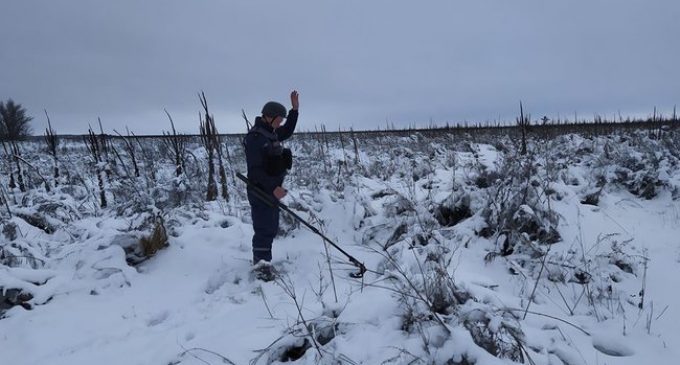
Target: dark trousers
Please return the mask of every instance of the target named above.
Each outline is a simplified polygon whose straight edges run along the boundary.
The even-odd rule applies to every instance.
[[[248,197],[251,208],[251,212],[254,234],[252,239],[253,255],[253,264],[263,260],[270,262],[272,259],[272,243],[278,231],[279,225],[279,209],[268,205],[253,194],[249,192]]]

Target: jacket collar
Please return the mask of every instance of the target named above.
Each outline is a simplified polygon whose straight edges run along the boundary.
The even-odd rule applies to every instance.
[[[263,118],[258,116],[255,120],[255,123],[254,127],[261,128],[271,133],[275,132],[271,125],[266,122]]]

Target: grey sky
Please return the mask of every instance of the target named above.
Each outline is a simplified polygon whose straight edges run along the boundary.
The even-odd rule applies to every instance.
[[[124,130],[125,124],[138,134],[157,134],[169,128],[163,109],[168,109],[181,131],[195,133],[198,129],[198,91],[204,90],[220,132],[242,132],[241,107],[253,118],[268,99],[278,100],[289,106],[288,94],[293,87],[300,91],[301,111],[300,128],[312,129],[323,122],[329,129],[346,128],[365,129],[385,125],[386,120],[397,125],[493,120],[499,117],[509,120],[516,115],[520,98],[534,117],[606,114],[650,114],[654,105],[667,114],[680,102],[680,2],[676,0],[479,0],[472,1],[318,0],[181,1],[177,0],[90,0],[36,1],[4,1],[0,10],[0,100],[11,98],[24,105],[35,118],[34,129],[40,132],[46,123],[42,109],[47,109],[56,130],[61,133],[83,133],[101,117],[106,129]]]

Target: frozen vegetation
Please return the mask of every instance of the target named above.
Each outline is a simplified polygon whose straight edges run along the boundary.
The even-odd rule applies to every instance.
[[[5,145],[0,166],[0,364],[274,364],[282,362],[309,364],[674,364],[680,354],[680,294],[676,293],[680,270],[680,133],[670,129],[657,131],[635,130],[596,134],[565,134],[549,138],[529,137],[524,155],[517,136],[447,133],[372,134],[334,133],[297,135],[288,144],[296,159],[287,180],[286,204],[363,263],[369,270],[362,279],[348,277],[356,269],[338,252],[284,213],[274,248],[274,264],[282,274],[275,282],[262,283],[250,274],[252,232],[244,184],[233,176],[246,168],[239,136],[192,138],[171,134],[163,138],[122,138],[91,133],[88,138],[35,140]]]

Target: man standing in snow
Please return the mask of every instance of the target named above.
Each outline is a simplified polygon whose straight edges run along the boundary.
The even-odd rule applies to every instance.
[[[286,190],[282,186],[287,170],[291,168],[292,162],[292,155],[290,150],[282,147],[281,142],[291,137],[297,124],[299,103],[297,91],[293,90],[290,95],[292,108],[289,112],[281,103],[271,101],[266,103],[262,110],[262,116],[256,118],[254,125],[244,139],[247,163],[248,179],[271,199],[281,200],[286,194]],[[271,265],[272,253],[272,242],[278,231],[279,223],[279,209],[264,201],[249,187],[248,192],[248,198],[251,208],[254,234],[252,239],[254,271],[259,279],[269,281],[274,278],[274,272]],[[283,119],[287,119],[286,123],[282,126]]]

